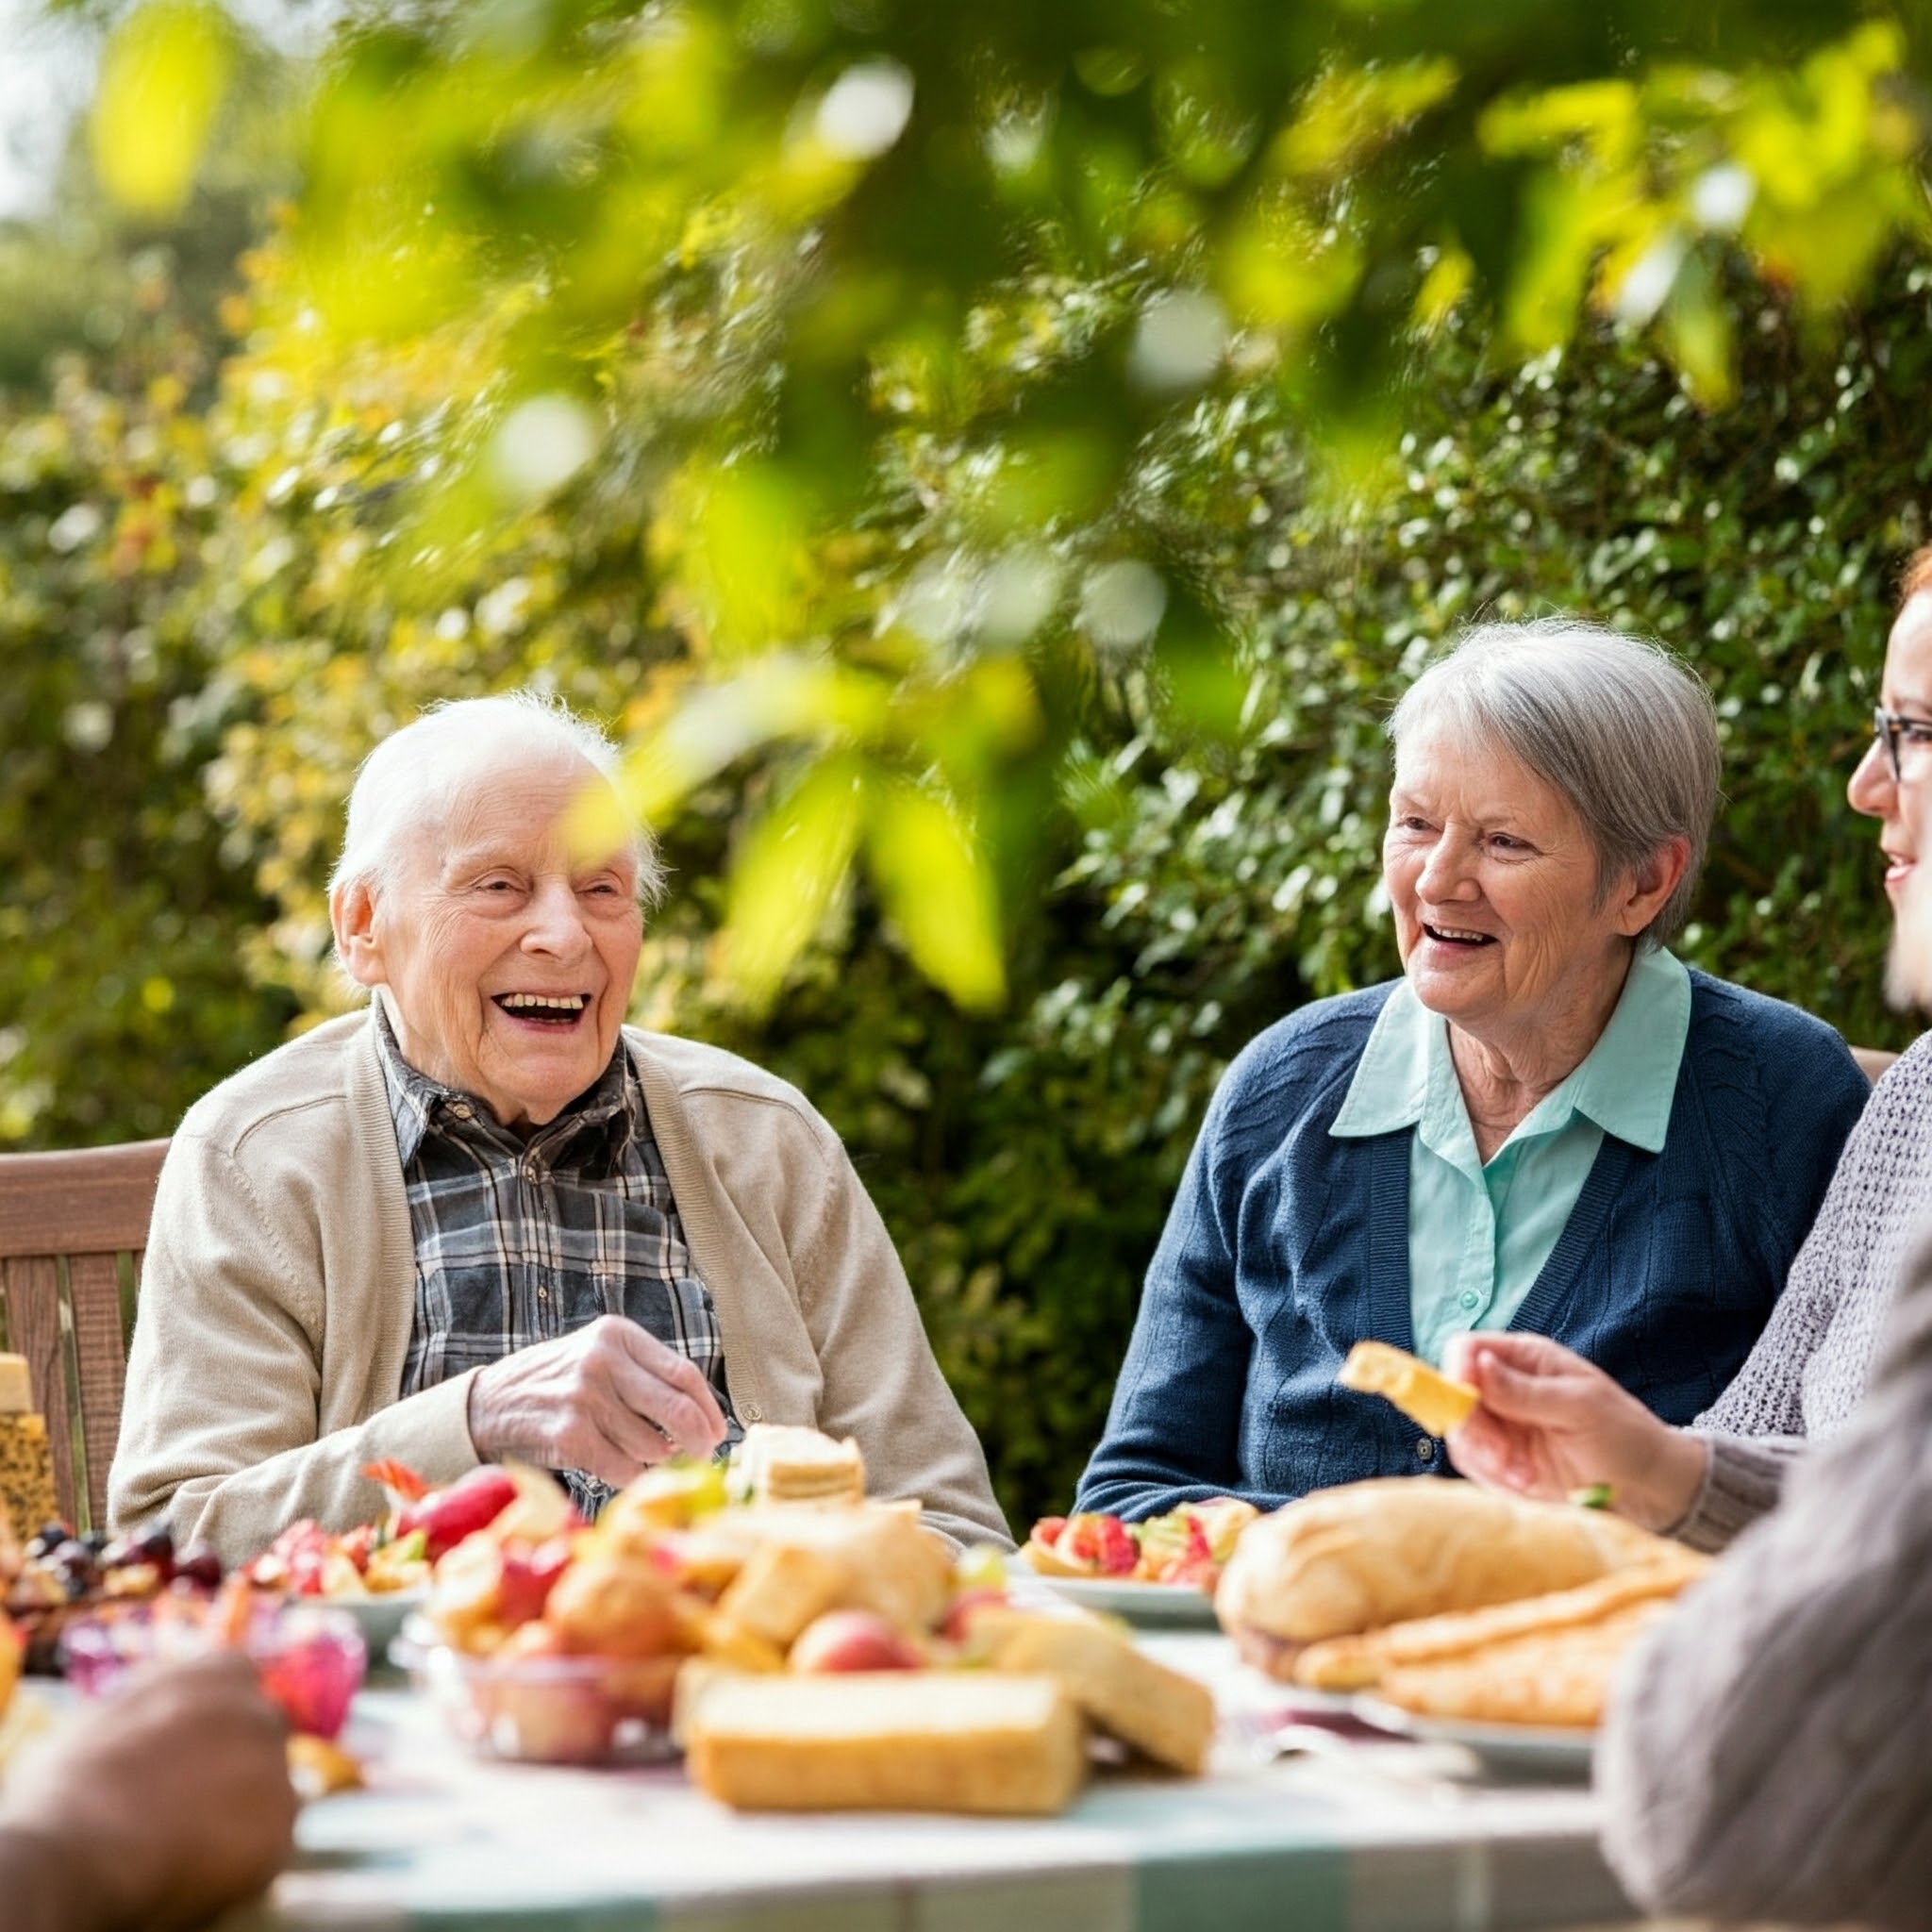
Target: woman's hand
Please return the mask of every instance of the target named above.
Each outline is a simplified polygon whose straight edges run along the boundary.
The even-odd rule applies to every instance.
[[[1702,1441],[1661,1421],[1597,1367],[1559,1343],[1535,1335],[1501,1332],[1455,1336],[1445,1351],[1444,1371],[1478,1390],[1482,1404],[1446,1440],[1456,1468],[1481,1483],[1538,1498],[1558,1499],[1594,1484],[1608,1485],[1615,1510],[1644,1528],[1666,1532],[1690,1509],[1704,1478],[1708,1451]]]

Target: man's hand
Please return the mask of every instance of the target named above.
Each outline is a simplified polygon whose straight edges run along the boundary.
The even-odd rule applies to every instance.
[[[1445,1350],[1444,1372],[1476,1388],[1483,1400],[1466,1422],[1446,1438],[1450,1457],[1461,1473],[1492,1487],[1554,1500],[1592,1485],[1608,1484],[1614,1509],[1644,1528],[1665,1532],[1689,1511],[1703,1481],[1708,1451],[1699,1439],[1662,1422],[1600,1369],[1557,1342],[1529,1334],[1500,1332],[1455,1336]]]
[[[267,1887],[288,1857],[297,1805],[286,1770],[284,1721],[260,1690],[255,1667],[240,1654],[224,1653],[139,1672],[121,1693],[89,1710],[40,1754],[25,1758],[0,1808],[0,1892],[7,1923],[75,1932],[177,1932]]]
[[[706,1457],[724,1440],[727,1425],[705,1374],[694,1363],[625,1317],[604,1316],[581,1329],[507,1357],[475,1374],[469,1394],[468,1425],[476,1454],[487,1460],[520,1459],[546,1469],[578,1469],[618,1487],[676,1452]]]

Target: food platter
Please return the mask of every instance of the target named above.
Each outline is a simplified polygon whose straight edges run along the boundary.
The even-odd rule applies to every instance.
[[[1473,1753],[1487,1769],[1507,1775],[1550,1779],[1589,1779],[1596,1735],[1594,1731],[1421,1716],[1366,1694],[1353,1700],[1355,1712],[1367,1724],[1423,1742],[1458,1744]]]
[[[1173,1629],[1215,1629],[1217,1625],[1211,1598],[1199,1589],[1190,1585],[1144,1583],[1110,1578],[1039,1577],[1037,1586],[1082,1607],[1121,1618],[1136,1627]]]

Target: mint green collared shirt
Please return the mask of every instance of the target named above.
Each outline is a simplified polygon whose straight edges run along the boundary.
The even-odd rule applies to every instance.
[[[1451,1336],[1468,1330],[1507,1328],[1561,1235],[1607,1133],[1653,1154],[1663,1146],[1690,1020],[1691,994],[1688,971],[1669,952],[1655,948],[1636,955],[1610,1021],[1585,1059],[1524,1119],[1486,1165],[1481,1161],[1451,1055],[1447,1021],[1424,1007],[1405,981],[1394,989],[1377,1019],[1330,1134],[1341,1138],[1379,1136],[1411,1126],[1408,1239],[1413,1349],[1437,1365]]]

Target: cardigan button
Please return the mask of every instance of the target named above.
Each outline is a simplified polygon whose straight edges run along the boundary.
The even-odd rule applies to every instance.
[[[742,1414],[747,1423],[759,1423],[762,1419],[762,1410],[758,1405],[747,1403],[743,1407]]]
[[[1424,1463],[1433,1462],[1437,1454],[1437,1443],[1433,1439],[1425,1437],[1416,1441],[1415,1452],[1418,1460]]]

